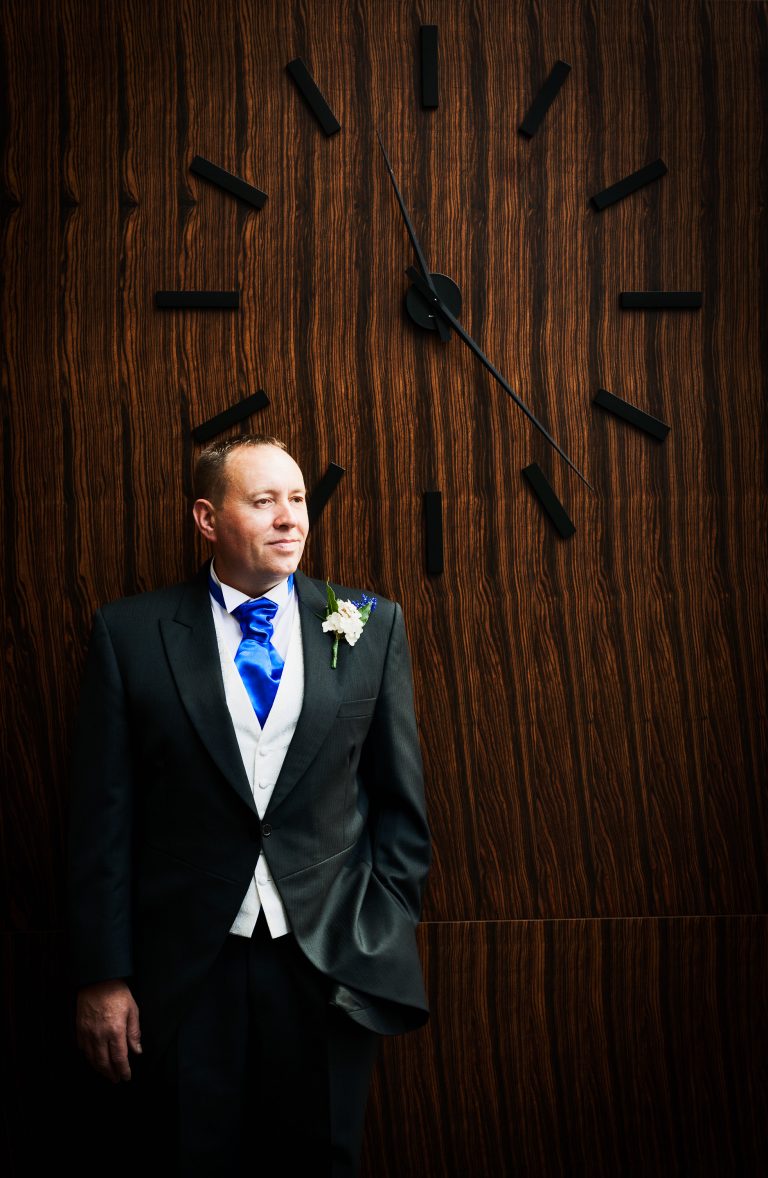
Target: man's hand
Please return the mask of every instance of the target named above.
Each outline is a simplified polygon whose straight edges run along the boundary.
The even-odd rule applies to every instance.
[[[135,1052],[141,1053],[139,1011],[128,984],[120,978],[87,985],[80,988],[77,995],[76,1032],[77,1045],[94,1069],[113,1083],[131,1079],[128,1051],[129,1047]]]

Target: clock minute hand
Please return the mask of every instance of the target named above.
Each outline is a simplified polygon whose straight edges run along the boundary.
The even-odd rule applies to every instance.
[[[392,182],[409,237],[415,253],[425,281],[431,293],[437,297],[431,274],[399,189],[389,160],[381,138],[377,130],[377,136],[384,158],[388,173]],[[447,342],[450,337],[450,331],[447,324],[436,308],[433,312],[433,317],[442,341]]]
[[[409,267],[405,272],[428,303],[432,304],[447,320],[466,345],[470,348],[481,362],[561,456],[582,480],[591,491],[595,490],[546,429],[518,396],[461,324],[442,302],[437,294],[429,289],[414,267]]]

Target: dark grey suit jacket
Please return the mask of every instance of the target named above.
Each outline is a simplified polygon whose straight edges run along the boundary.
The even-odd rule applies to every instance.
[[[250,883],[262,847],[300,947],[316,967],[335,981],[331,1001],[360,1023],[382,1033],[398,1033],[421,1025],[429,1017],[414,934],[430,859],[419,744],[414,714],[410,660],[400,606],[381,597],[355,647],[340,641],[337,669],[330,669],[332,638],[321,630],[326,605],[325,584],[296,573],[305,670],[304,699],[300,717],[263,821],[258,815],[226,703],[204,565],[193,582],[109,603],[95,617],[84,677],[76,741],[69,844],[68,909],[73,983],[77,986],[110,978],[127,978],[139,1006],[145,1056],[159,1053],[184,1015],[223,944]],[[334,586],[338,598],[359,598],[360,591]]]

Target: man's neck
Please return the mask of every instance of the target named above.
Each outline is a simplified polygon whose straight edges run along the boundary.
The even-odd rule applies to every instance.
[[[258,598],[268,593],[288,580],[290,574],[263,582],[247,582],[239,578],[236,574],[232,575],[226,568],[221,570],[216,565],[214,556],[211,563],[211,570],[219,583],[228,587],[234,589],[250,598]]]

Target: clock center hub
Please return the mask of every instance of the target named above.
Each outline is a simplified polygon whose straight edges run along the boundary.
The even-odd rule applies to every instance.
[[[411,285],[407,291],[405,301],[406,309],[411,319],[419,326],[427,330],[436,330],[432,309],[415,286]],[[460,318],[461,308],[461,293],[456,283],[448,276],[438,273],[432,273],[431,276],[437,295],[447,308],[456,318]]]

